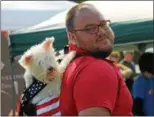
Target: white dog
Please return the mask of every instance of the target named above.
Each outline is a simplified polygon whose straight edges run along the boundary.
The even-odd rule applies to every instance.
[[[28,50],[26,51],[19,61],[20,64],[25,70],[24,78],[25,82],[26,88],[30,87],[33,82],[33,77],[42,82],[46,84],[48,84],[31,100],[32,104],[38,104],[39,102],[47,97],[53,97],[51,96],[58,97],[60,93],[61,80],[63,73],[70,62],[75,56],[76,53],[73,51],[65,55],[65,56],[61,62],[62,63],[58,63],[55,55],[55,51],[53,47],[54,37],[50,37],[52,38],[46,38],[46,40],[40,44],[33,46]]]

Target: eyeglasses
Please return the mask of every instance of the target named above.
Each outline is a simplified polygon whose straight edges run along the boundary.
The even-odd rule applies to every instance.
[[[111,21],[109,20],[105,20],[101,21],[101,23],[99,25],[95,24],[91,24],[84,27],[86,28],[82,29],[78,29],[72,30],[72,32],[81,31],[82,31],[93,34],[97,33],[99,31],[99,27],[100,27],[104,30],[108,29],[110,24],[111,24]]]

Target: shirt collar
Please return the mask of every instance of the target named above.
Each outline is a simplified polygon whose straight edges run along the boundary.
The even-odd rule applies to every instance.
[[[78,53],[76,54],[84,55],[88,55],[88,53],[82,49],[73,44],[69,44],[69,51],[76,51]]]

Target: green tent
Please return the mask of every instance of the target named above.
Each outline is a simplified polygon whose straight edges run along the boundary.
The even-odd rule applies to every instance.
[[[152,1],[87,1],[84,3],[88,3],[93,5],[98,8],[98,9],[105,17],[106,18],[111,20],[112,24],[111,26],[115,33],[115,48],[129,48],[132,46],[137,48],[139,50],[138,45],[146,44],[148,43],[152,43],[153,41],[153,8]],[[64,22],[65,17],[68,10],[58,14],[43,22],[35,26],[15,32],[9,35],[10,39],[10,45],[9,47],[11,59],[18,55],[20,55],[29,48],[33,45],[34,45],[41,42],[42,41],[47,37],[54,36],[56,39],[54,45],[57,51],[58,50],[62,49],[68,42],[67,41],[67,37]]]
[[[153,41],[153,20],[143,19],[145,20],[136,20],[130,21],[116,22],[111,25],[112,28],[115,34],[115,47],[137,44],[144,43],[152,43]],[[11,45],[9,46],[10,54],[11,57],[15,57],[15,56],[23,54],[24,50],[25,51],[33,45],[34,45],[41,42],[47,37],[54,36],[56,39],[54,45],[54,47],[58,50],[63,49],[64,46],[68,43],[67,39],[66,30],[65,28],[59,28],[55,29],[51,28],[51,29],[39,31],[23,33],[15,34],[10,34],[10,41]]]

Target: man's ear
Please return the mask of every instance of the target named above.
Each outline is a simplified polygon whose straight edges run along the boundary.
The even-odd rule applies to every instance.
[[[53,46],[53,43],[55,39],[56,38],[52,37],[50,38],[46,38],[45,42],[43,43],[43,47],[47,50],[51,47],[49,46]]]
[[[73,45],[76,41],[76,39],[75,35],[71,32],[67,32],[67,36],[70,43],[71,42]]]

